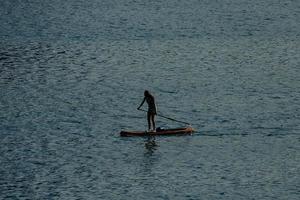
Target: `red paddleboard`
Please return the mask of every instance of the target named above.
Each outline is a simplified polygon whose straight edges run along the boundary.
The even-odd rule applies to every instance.
[[[120,132],[120,136],[128,137],[129,136],[162,136],[179,135],[187,135],[192,134],[195,130],[191,127],[181,127],[183,128],[165,129],[158,129],[155,131],[149,131],[151,132],[143,131],[122,131]]]

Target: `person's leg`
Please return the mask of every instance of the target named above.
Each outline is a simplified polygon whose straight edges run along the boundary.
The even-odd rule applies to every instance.
[[[147,114],[148,128],[149,132],[151,129],[151,124],[150,120],[151,116],[149,112]]]
[[[152,125],[154,132],[156,130],[155,119],[155,115],[153,113],[151,116]]]

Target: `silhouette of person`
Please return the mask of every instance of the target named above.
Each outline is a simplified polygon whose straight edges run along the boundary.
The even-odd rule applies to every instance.
[[[146,101],[148,105],[147,117],[148,125],[148,131],[153,131],[154,133],[156,129],[155,122],[155,115],[157,114],[157,110],[155,102],[155,99],[153,95],[152,96],[148,90],[145,90],[144,93],[144,98],[142,102],[138,108],[136,109],[140,110],[140,108],[144,103]],[[151,130],[151,126],[152,124],[152,128]]]

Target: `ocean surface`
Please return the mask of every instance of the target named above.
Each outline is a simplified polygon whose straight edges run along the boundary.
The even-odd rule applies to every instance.
[[[80,200],[142,200],[212,200],[217,199],[240,200],[300,200],[300,0],[130,0],[52,0],[46,1],[22,0],[2,0],[0,8],[0,199],[7,200]],[[145,88],[156,97],[159,114],[191,123],[196,130],[193,135],[185,136],[145,138],[120,138],[120,130],[147,130],[146,114],[136,109],[142,101]],[[157,124],[161,127],[179,127],[184,125],[157,116]]]

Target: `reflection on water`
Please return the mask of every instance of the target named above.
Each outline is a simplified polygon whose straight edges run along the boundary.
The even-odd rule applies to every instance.
[[[149,136],[146,141],[145,144],[145,148],[146,150],[145,155],[152,155],[155,151],[155,149],[156,151],[158,146],[155,140],[155,137],[153,136]]]

